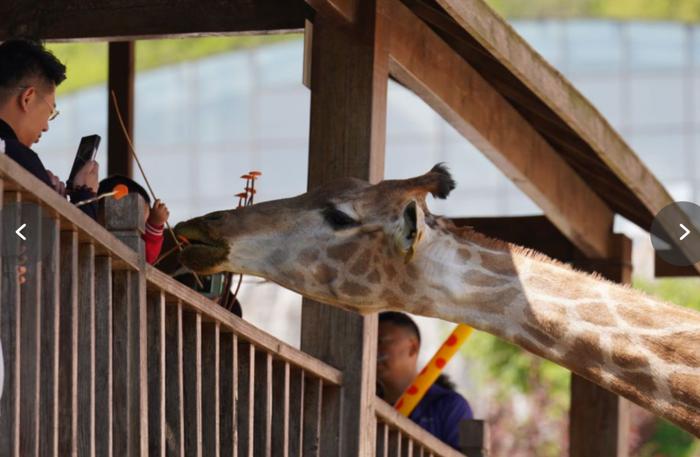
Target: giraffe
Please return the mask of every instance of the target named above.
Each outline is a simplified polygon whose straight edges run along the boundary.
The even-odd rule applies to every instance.
[[[535,354],[552,361],[672,421],[700,437],[700,313],[647,296],[641,292],[580,271],[537,252],[485,236],[469,228],[454,226],[449,220],[429,213],[426,202],[427,193],[444,199],[456,185],[446,167],[440,163],[424,175],[404,180],[386,180],[374,185],[352,178],[342,179],[293,198],[265,202],[233,210],[216,212],[178,224],[174,230],[192,243],[181,252],[182,263],[200,274],[227,271],[264,277],[312,299],[361,313],[395,310],[467,324],[503,338]]]

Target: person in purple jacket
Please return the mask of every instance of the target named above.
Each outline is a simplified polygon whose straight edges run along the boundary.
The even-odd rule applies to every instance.
[[[413,319],[404,313],[396,312],[384,312],[379,314],[377,371],[378,395],[386,401],[393,405],[417,375],[417,364],[421,341],[420,332]],[[431,387],[410,415],[410,419],[444,442],[459,450],[459,424],[462,420],[474,418],[468,401],[454,390],[454,385],[443,373]]]

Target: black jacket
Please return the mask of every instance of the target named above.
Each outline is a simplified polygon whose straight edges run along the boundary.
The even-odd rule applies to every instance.
[[[16,162],[50,187],[53,189],[49,176],[38,155],[31,149],[22,144],[18,139],[13,129],[4,121],[0,118],[0,137],[5,143],[5,153]],[[96,194],[86,187],[82,187],[72,191],[69,194],[71,202],[76,203],[94,197]],[[96,203],[82,205],[80,209],[95,220],[98,212]]]

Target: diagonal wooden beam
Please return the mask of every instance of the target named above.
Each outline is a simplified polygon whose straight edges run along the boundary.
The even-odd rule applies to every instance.
[[[479,149],[541,208],[554,225],[588,257],[609,257],[613,218],[613,212],[515,108],[472,67],[411,11],[397,0],[391,0],[390,5],[390,71],[393,76],[416,93]]]
[[[636,196],[651,214],[655,214],[672,201],[668,192],[605,119],[582,94],[540,55],[502,18],[482,0],[435,0],[464,31],[486,49],[488,53],[514,75],[573,130]]]
[[[192,35],[196,36],[258,32],[259,33],[302,30],[308,8],[303,0],[232,0],[228,1],[210,0],[186,0],[175,2],[156,0],[116,0],[108,2],[85,2],[81,0],[67,0],[59,2],[37,2],[30,0],[10,0],[0,2],[0,41],[15,36],[32,36],[47,40],[59,40],[63,41],[83,39],[118,40],[133,40],[139,38],[160,38]]]

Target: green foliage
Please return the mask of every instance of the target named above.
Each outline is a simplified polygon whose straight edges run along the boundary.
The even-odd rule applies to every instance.
[[[520,0],[488,0],[489,4],[502,15],[509,18],[576,18],[585,17],[606,18],[626,20],[638,19],[651,20],[671,20],[687,22],[698,22],[700,18],[700,0],[577,0],[533,0],[524,2]]]
[[[136,47],[136,70],[141,71],[165,65],[201,58],[218,53],[257,46],[297,38],[297,34],[281,34],[277,35],[251,35],[247,36],[188,38],[138,41]],[[50,43],[46,46],[67,66],[67,80],[59,86],[58,93],[64,94],[93,85],[105,83],[107,79],[108,44],[103,42],[92,42],[88,43]]]
[[[696,456],[699,448],[698,442],[692,436],[665,420],[659,419],[652,439],[642,447],[638,453],[639,457],[656,457],[660,456],[679,457],[691,457]]]

